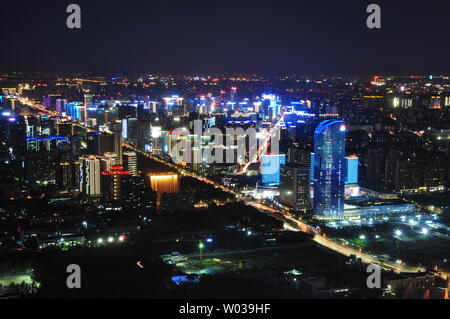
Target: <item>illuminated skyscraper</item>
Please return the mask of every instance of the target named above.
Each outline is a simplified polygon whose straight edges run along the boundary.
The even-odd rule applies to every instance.
[[[320,123],[315,132],[314,141],[314,201],[314,214],[321,219],[339,219],[343,218],[344,211],[345,175],[345,145],[346,125],[345,121],[328,120]]]
[[[80,190],[84,195],[91,196],[101,196],[100,177],[100,160],[94,156],[90,155],[85,155],[87,156],[80,157]]]
[[[358,184],[359,168],[359,159],[356,155],[352,155],[350,156],[345,158],[345,184],[348,185],[354,185]]]
[[[173,96],[164,98],[165,104],[165,110],[170,113],[172,113],[174,109],[178,107],[182,107],[184,99],[180,97],[177,95],[171,95]]]
[[[294,164],[288,164],[282,168],[281,171],[280,194],[280,202],[292,208],[296,211],[300,211],[305,212],[310,207],[309,198],[310,182],[309,180],[310,170],[309,166]]]
[[[59,112],[64,112],[66,107],[66,104],[69,102],[65,99],[57,99],[56,102],[56,111]]]
[[[261,183],[268,186],[273,185],[280,185],[280,171],[281,165],[285,165],[286,161],[286,156],[283,154],[279,154],[275,155],[269,154],[271,155],[263,155],[261,162]]]
[[[116,153],[118,157],[118,164],[122,165],[123,159],[122,139],[122,121],[119,120],[114,122],[113,126],[114,140],[114,153]]]
[[[236,102],[237,96],[237,87],[231,87],[230,97],[230,101],[232,102]]]
[[[128,171],[129,171],[132,176],[136,176],[138,175],[137,164],[137,154],[134,152],[124,152],[123,155],[123,161],[124,169]]]
[[[76,162],[69,163],[67,162],[61,162],[58,166],[56,172],[56,184],[59,190],[66,191],[74,190],[79,189],[80,184],[79,177],[80,173],[79,168],[80,163]]]
[[[122,200],[122,179],[126,176],[130,175],[130,171],[123,170],[123,166],[117,165],[119,166],[111,166],[109,171],[101,171],[101,177],[102,191],[104,199],[109,202]]]
[[[101,172],[108,172],[112,166],[115,166],[117,162],[117,155],[114,153],[105,153],[105,154],[101,156],[97,156],[97,157],[100,161],[100,166]]]

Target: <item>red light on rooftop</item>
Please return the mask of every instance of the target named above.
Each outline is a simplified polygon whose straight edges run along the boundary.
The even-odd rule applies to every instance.
[[[130,175],[130,172],[129,171],[119,170],[115,170],[117,171],[104,172],[100,173],[104,176],[123,175]]]

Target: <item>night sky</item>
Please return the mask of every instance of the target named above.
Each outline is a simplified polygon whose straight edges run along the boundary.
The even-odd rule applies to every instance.
[[[377,73],[404,74],[450,74],[450,1],[438,0],[421,1],[419,6],[407,0],[312,0],[241,1],[167,0],[40,0],[36,1],[2,1],[0,13],[1,40],[0,53],[0,69],[5,70],[63,71],[90,71],[98,73],[126,72],[181,73],[197,74],[206,73],[238,73],[373,74]],[[371,2],[382,6],[382,30],[371,30],[366,27],[366,8]],[[82,30],[71,30],[66,27],[66,7],[71,3],[78,3],[82,10]]]

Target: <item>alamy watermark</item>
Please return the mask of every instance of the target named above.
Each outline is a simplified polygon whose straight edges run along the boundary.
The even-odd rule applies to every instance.
[[[279,147],[280,133],[277,127],[267,131],[258,133],[256,128],[252,127],[246,129],[240,128],[227,128],[223,130],[215,127],[203,129],[202,120],[195,120],[193,133],[186,128],[179,128],[173,131],[169,138],[168,153],[176,163],[201,164],[211,164],[215,163],[220,164],[238,164],[243,165],[248,162],[256,162],[261,155],[270,147],[271,154],[279,154]]]
[[[67,28],[72,29],[81,29],[81,7],[77,4],[69,4],[66,9],[66,13],[71,14],[67,17],[66,24]],[[366,24],[369,29],[381,29],[381,9],[380,5],[376,4],[371,4],[367,6],[366,12],[370,14],[366,20]]]
[[[66,13],[70,13],[71,14],[67,17],[66,22],[67,28],[72,29],[80,29],[81,27],[81,9],[79,5],[77,4],[70,4],[66,9]]]
[[[79,265],[76,264],[72,264],[67,266],[66,272],[71,275],[69,275],[66,280],[66,284],[69,289],[81,289],[81,269]]]
[[[368,28],[371,29],[380,29],[381,27],[381,7],[377,4],[370,4],[367,8],[367,13],[371,13],[370,14],[367,19],[366,23]]]
[[[380,266],[370,264],[367,268],[367,273],[371,274],[369,275],[366,282],[369,289],[381,289],[382,287],[381,276],[382,272]]]

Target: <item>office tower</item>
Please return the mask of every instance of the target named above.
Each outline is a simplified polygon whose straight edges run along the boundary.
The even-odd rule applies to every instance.
[[[55,110],[56,108],[56,102],[59,97],[60,99],[60,95],[56,94],[51,94],[47,96],[44,96],[42,100],[43,100],[44,108],[46,108],[48,110]]]
[[[156,193],[149,188],[145,178],[140,176],[124,175],[122,181],[122,195],[123,207],[126,209],[132,209],[147,210],[152,209],[156,207]]]
[[[263,98],[265,108],[265,112],[266,116],[273,119],[277,116],[279,112],[279,108],[277,96],[273,94],[263,94],[262,98]]]
[[[310,155],[310,183],[312,187],[314,184],[314,179],[315,161],[315,155],[316,154],[312,153]],[[312,188],[313,190],[313,187]]]
[[[236,102],[237,98],[237,87],[231,87],[230,96],[230,101],[232,102]]]
[[[135,145],[137,144],[138,130],[138,119],[133,117],[132,118],[128,118],[126,119],[127,125],[127,138],[126,138],[128,142]]]
[[[52,110],[53,100],[51,96],[44,96],[42,100],[43,100],[44,108],[48,110]]]
[[[84,94],[84,106],[87,107],[91,107],[93,104],[93,96],[90,94]]]
[[[74,135],[74,131],[73,124],[70,122],[61,122],[57,124],[57,135],[59,136],[63,136],[70,137]]]
[[[158,103],[155,101],[150,101],[149,100],[148,107],[151,111],[151,113],[156,114],[157,112],[157,107]]]
[[[122,166],[123,160],[122,137],[122,121],[118,120],[116,121],[115,121],[113,125],[114,143],[114,152],[117,154],[118,158],[118,164]]]
[[[380,147],[378,148],[369,148],[367,151],[367,167],[366,182],[371,186],[377,185],[381,185],[384,181],[385,169],[385,162],[386,160],[383,149]]]
[[[39,118],[39,122],[40,134],[43,135],[51,135],[52,131],[52,121],[50,116],[48,115],[41,115],[37,118]]]
[[[47,182],[50,183],[54,183],[55,179],[55,175],[56,169],[59,163],[59,154],[55,151],[50,151],[43,150],[39,151],[27,152],[25,163],[26,175],[26,179],[31,182],[43,183]]]
[[[96,148],[96,152],[91,154],[115,153],[116,149],[115,150],[115,145],[116,141],[115,138],[116,136],[112,133],[102,132],[98,134],[97,142],[98,144]],[[95,144],[95,140],[94,138],[94,142]]]
[[[293,143],[289,148],[288,151],[288,157],[287,161],[290,163],[294,163],[302,165],[309,166],[310,164],[311,152],[308,147],[304,147],[304,146],[297,143]]]
[[[80,169],[80,162],[78,161],[76,161],[71,163],[72,171],[72,190],[79,191],[80,189],[80,180],[81,176]]]
[[[70,189],[72,179],[72,175],[70,163],[66,162],[62,162],[64,163],[60,163],[57,169],[56,174],[56,184],[59,190],[64,191],[69,191]]]
[[[151,126],[151,148],[152,154],[157,155],[161,155],[162,153],[162,128],[160,127],[155,126]]]
[[[97,156],[97,157],[100,161],[100,168],[101,172],[108,172],[113,165],[114,167],[117,163],[117,155],[114,153],[105,153],[105,154],[101,156]]]
[[[56,102],[56,111],[60,113],[65,111],[66,107],[66,105],[68,102],[68,100],[64,99],[57,99]]]
[[[345,158],[345,185],[354,185],[358,184],[359,180],[359,159],[356,155],[352,155],[350,156]]]
[[[92,106],[93,104],[93,96],[90,94],[84,94],[84,104],[82,110],[83,108],[83,120],[86,124],[88,121],[88,108]]]
[[[99,150],[98,146],[99,142],[99,133],[97,132],[89,132],[87,135],[87,152],[90,154],[99,154]]]
[[[310,192],[310,182],[309,180],[310,170],[309,166],[294,164],[289,163],[281,168],[280,193],[280,202],[285,205],[290,207],[299,212],[306,212],[310,206],[309,198]]]
[[[436,189],[441,190],[445,189],[445,167],[443,162],[434,161],[426,164],[424,168],[424,186],[430,189]]]
[[[134,152],[124,152],[123,155],[123,165],[125,170],[129,171],[132,176],[136,176],[138,175],[137,164],[137,154]]]
[[[184,99],[180,97],[177,95],[171,95],[173,96],[164,98],[165,104],[164,102],[165,111],[169,113],[171,113],[173,112],[175,108],[182,107]]]
[[[274,155],[272,154],[262,155],[261,164],[261,184],[268,186],[274,185],[273,186],[280,184],[280,171],[281,165],[285,165],[286,161],[285,158],[287,157],[283,154],[278,154]]]
[[[79,189],[79,173],[80,175],[79,166],[79,162],[61,162],[58,166],[56,172],[56,183],[58,190],[63,191],[70,191]]]
[[[66,114],[70,116],[71,118],[75,119],[80,122],[84,122],[83,123],[87,121],[87,111],[83,104],[82,106],[79,102],[74,102],[76,103],[72,103],[66,104]]]
[[[111,166],[108,171],[101,171],[101,187],[104,200],[108,202],[119,201],[122,199],[122,180],[124,176],[130,175],[130,171],[123,170],[123,167],[119,165],[115,166]]]
[[[0,117],[0,159],[5,163],[10,162],[14,159],[17,160],[17,163],[24,160],[27,152],[26,148],[27,146],[27,122],[24,117]],[[21,170],[24,168],[22,166]]]
[[[84,195],[89,196],[95,197],[101,195],[100,179],[100,160],[92,155],[88,155],[80,157],[80,190]]]
[[[314,140],[314,198],[313,202],[314,212],[317,218],[324,219],[342,219],[344,214],[344,195],[345,189],[344,185],[345,179],[345,145],[346,125],[345,121],[328,120],[319,124],[315,131]]]

